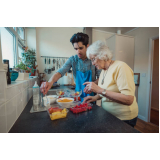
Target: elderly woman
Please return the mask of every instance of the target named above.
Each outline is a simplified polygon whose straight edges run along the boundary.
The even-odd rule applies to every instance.
[[[134,75],[132,69],[125,63],[124,62],[115,60],[114,62],[112,59],[112,54],[108,47],[106,46],[104,42],[100,41],[97,41],[87,48],[87,57],[92,60],[92,65],[96,65],[97,69],[102,69],[99,79],[98,85],[92,82],[87,82],[83,84],[87,86],[84,92],[93,92],[98,93],[94,96],[89,96],[84,99],[83,103],[89,102],[93,102],[97,100],[102,99],[102,108],[104,109],[118,118],[123,121],[134,127],[136,124],[138,113],[138,106],[136,101],[135,92]]]

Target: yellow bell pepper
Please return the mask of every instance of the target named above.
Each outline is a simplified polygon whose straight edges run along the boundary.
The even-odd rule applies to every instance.
[[[57,111],[59,112],[55,112],[50,115],[51,120],[60,119],[61,118],[65,118],[67,115],[67,110],[65,109],[64,108],[61,112]]]

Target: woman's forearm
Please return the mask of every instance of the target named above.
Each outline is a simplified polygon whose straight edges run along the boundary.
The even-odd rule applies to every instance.
[[[104,93],[106,94],[102,94],[102,92],[105,90],[101,91],[101,93],[99,94],[101,94],[107,98],[115,102],[120,103],[126,105],[131,105],[133,103],[134,97],[135,96],[120,94],[122,93],[117,93],[112,91],[108,91],[108,90]]]
[[[94,83],[98,85],[99,78],[95,80]]]
[[[98,94],[94,96],[96,99],[96,100],[100,100],[102,98],[98,95],[100,94]]]

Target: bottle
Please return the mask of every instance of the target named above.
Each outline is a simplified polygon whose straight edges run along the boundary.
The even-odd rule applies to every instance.
[[[10,72],[9,67],[9,60],[5,59],[3,61],[4,64],[8,64],[8,69],[6,74],[7,84],[11,84]]]
[[[35,83],[33,87],[33,110],[36,111],[39,109],[40,103],[40,89],[37,83],[37,81],[35,81]]]

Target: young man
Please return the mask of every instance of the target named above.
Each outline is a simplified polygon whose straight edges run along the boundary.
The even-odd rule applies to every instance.
[[[86,51],[89,45],[89,38],[87,34],[81,33],[76,33],[78,34],[74,34],[71,38],[70,41],[72,44],[75,50],[77,55],[70,57],[62,67],[50,78],[49,82],[46,82],[42,83],[41,88],[40,88],[42,93],[45,95],[51,87],[52,87],[53,83],[57,82],[59,79],[65,75],[65,73],[69,71],[72,66],[74,80],[76,84],[76,88],[74,89],[80,89],[82,90],[81,101],[83,101],[83,98],[89,95],[93,95],[93,93],[87,92],[88,91],[83,92],[84,88],[87,90],[83,84],[84,83],[88,81],[92,81],[98,84],[98,80],[101,70],[97,70],[97,68],[93,65],[92,64],[91,60],[88,59],[86,55]],[[96,78],[97,76],[97,80]]]

